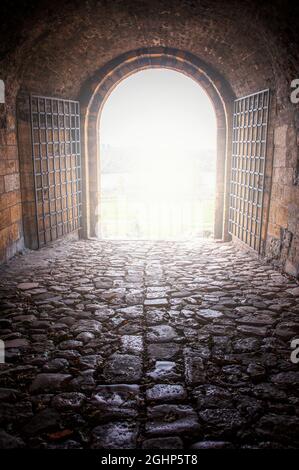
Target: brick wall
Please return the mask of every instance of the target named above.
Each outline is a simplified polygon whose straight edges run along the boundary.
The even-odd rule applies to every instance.
[[[0,104],[0,262],[6,261],[18,251],[23,248],[22,215],[20,183],[16,125],[15,115],[13,109],[9,104],[9,97],[6,97],[7,104]]]

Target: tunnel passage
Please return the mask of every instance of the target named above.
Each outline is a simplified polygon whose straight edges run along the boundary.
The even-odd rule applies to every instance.
[[[0,258],[0,282],[2,305],[0,323],[6,363],[0,365],[1,423],[0,446],[47,448],[271,448],[298,447],[298,363],[292,359],[291,340],[298,338],[299,211],[298,158],[299,107],[290,101],[290,82],[299,75],[298,6],[277,0],[271,2],[203,0],[135,0],[71,2],[67,0],[25,0],[17,10],[13,1],[1,0],[1,18],[6,18],[0,33],[0,69],[5,88],[5,102],[0,104]],[[104,102],[122,80],[139,71],[160,67],[183,73],[197,82],[209,94],[217,119],[217,186],[215,220],[215,240],[187,242],[105,242],[94,239],[99,218],[97,208],[100,192],[99,120]],[[41,248],[29,252],[24,248]]]

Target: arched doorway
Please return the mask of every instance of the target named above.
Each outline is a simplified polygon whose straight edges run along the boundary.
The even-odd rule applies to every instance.
[[[180,72],[164,68],[155,68],[138,71],[121,81],[106,100],[101,113],[99,131],[100,153],[100,193],[99,206],[100,218],[95,232],[98,237],[107,239],[188,239],[200,236],[210,237],[214,232],[216,149],[216,118],[212,103],[206,93],[198,83]]]
[[[98,132],[102,110],[105,103],[110,94],[120,82],[134,73],[147,69],[164,68],[183,73],[194,80],[205,90],[213,105],[215,112],[217,124],[216,175],[214,237],[224,239],[228,238],[228,203],[230,160],[232,103],[234,96],[225,80],[198,58],[188,53],[174,49],[164,48],[150,48],[129,52],[113,60],[100,70],[84,88],[81,95],[81,111],[83,126],[83,163],[84,199],[85,203],[83,209],[83,235],[87,237],[96,237],[100,221],[99,201],[101,196],[100,175],[100,142]]]

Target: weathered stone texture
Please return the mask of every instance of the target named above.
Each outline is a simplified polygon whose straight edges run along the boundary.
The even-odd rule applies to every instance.
[[[0,294],[3,304],[0,322],[1,338],[6,344],[6,363],[0,365],[0,448],[81,448],[112,449],[139,448],[148,449],[261,448],[298,447],[299,443],[299,375],[298,364],[291,361],[290,341],[299,337],[298,305],[299,291],[298,283],[252,256],[238,251],[232,243],[221,244],[210,241],[166,242],[81,240],[73,243],[62,242],[54,247],[29,252],[0,268]],[[144,299],[154,292],[165,295],[169,306],[160,308],[146,304]],[[126,299],[138,289],[144,294],[142,304],[128,307]],[[123,286],[124,294],[121,299],[111,293],[119,294],[119,285]],[[103,295],[108,289],[110,294],[106,300]]]

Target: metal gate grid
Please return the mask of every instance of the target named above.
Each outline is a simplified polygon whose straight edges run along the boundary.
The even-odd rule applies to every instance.
[[[269,89],[237,99],[234,104],[233,127],[232,162],[230,189],[229,232],[244,242],[255,250],[260,252],[261,246],[262,224],[263,200],[267,138],[267,130],[269,110]]]
[[[81,178],[80,120],[80,113],[79,102],[42,96],[30,95],[32,141],[37,221],[38,239],[39,246],[42,246],[80,228],[82,199]]]

